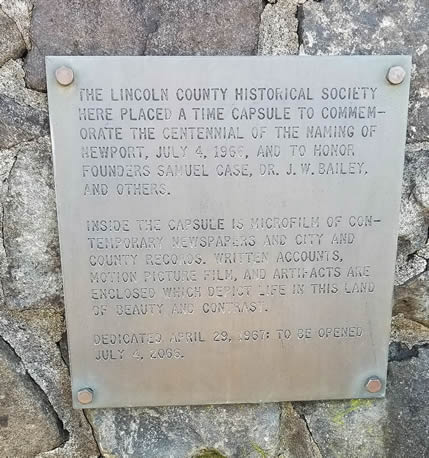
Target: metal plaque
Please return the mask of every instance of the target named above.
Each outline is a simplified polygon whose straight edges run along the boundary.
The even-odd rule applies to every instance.
[[[411,60],[408,56],[293,57],[77,57],[47,57],[47,75],[63,274],[74,407],[88,407],[257,402],[384,396],[387,358]]]

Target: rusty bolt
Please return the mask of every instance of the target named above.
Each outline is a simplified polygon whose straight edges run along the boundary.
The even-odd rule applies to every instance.
[[[64,66],[60,66],[62,67],[57,68],[55,73],[56,79],[59,84],[63,86],[67,86],[71,84],[73,82],[74,78],[74,74],[72,69],[68,67]]]
[[[378,377],[374,376],[375,377],[370,377],[367,381],[365,386],[367,391],[371,393],[375,393],[379,392],[382,388],[382,383],[380,379]]]
[[[80,404],[88,404],[92,402],[93,398],[93,390],[89,388],[83,388],[85,389],[80,389],[77,393],[77,398]]]
[[[386,76],[387,79],[392,85],[396,85],[400,84],[404,81],[406,74],[406,72],[404,68],[400,66],[392,66],[388,71],[388,72]]]

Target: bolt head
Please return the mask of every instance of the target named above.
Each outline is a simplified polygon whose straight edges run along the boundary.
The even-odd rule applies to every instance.
[[[371,393],[375,393],[379,392],[382,388],[382,384],[381,380],[377,377],[370,377],[367,381],[365,386],[367,391]]]
[[[396,85],[400,84],[404,81],[406,74],[406,72],[404,68],[400,66],[392,66],[388,71],[388,72],[386,76],[387,79],[392,85]]]
[[[70,67],[62,66],[58,68],[57,68],[55,73],[56,79],[59,84],[63,86],[67,86],[71,84],[72,83],[74,79],[74,75],[73,71]]]
[[[93,390],[89,388],[85,388],[80,390],[77,392],[77,398],[80,404],[88,404],[92,402],[93,398]]]

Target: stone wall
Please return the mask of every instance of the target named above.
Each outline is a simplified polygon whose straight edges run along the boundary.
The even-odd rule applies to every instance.
[[[0,0],[0,123],[1,227],[0,262],[1,273],[0,304],[0,456],[5,457],[292,457],[428,457],[429,443],[429,253],[428,238],[429,216],[429,0],[272,0],[263,3],[259,0]],[[387,393],[387,399],[247,405],[86,410],[72,410],[64,315],[43,57],[51,54],[102,55],[120,54],[135,55],[346,54],[398,54],[413,54],[413,69],[404,180]]]

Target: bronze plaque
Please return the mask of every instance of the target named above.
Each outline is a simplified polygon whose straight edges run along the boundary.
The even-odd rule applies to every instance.
[[[257,402],[384,396],[385,382],[411,61],[408,56],[302,57],[67,57],[47,57],[48,88],[74,407],[88,407]]]

